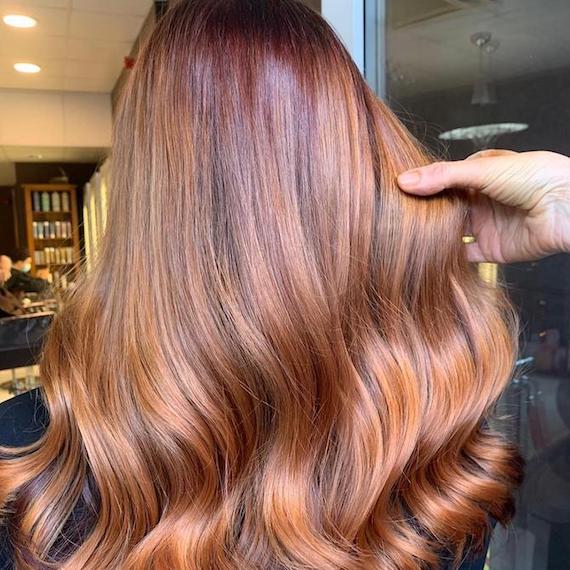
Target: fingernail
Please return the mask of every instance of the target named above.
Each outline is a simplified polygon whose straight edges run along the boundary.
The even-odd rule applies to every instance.
[[[419,183],[421,177],[419,171],[415,170],[411,170],[404,173],[398,176],[398,181],[399,185],[409,187],[413,187]]]

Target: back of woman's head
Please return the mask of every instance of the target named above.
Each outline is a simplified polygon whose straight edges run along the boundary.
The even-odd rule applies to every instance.
[[[512,514],[511,488],[519,475],[514,453],[500,437],[481,425],[509,380],[515,351],[511,319],[499,294],[483,285],[465,259],[461,241],[466,215],[465,201],[450,192],[427,200],[403,195],[394,184],[398,171],[427,162],[425,153],[366,85],[341,44],[321,18],[295,0],[192,0],[177,3],[160,22],[137,61],[117,116],[112,162],[113,178],[107,229],[98,263],[71,298],[53,326],[41,367],[51,424],[40,444],[0,461],[0,502],[11,507],[11,537],[23,567],[31,568],[35,559],[68,561],[63,568],[314,569],[388,569],[436,568],[443,549],[461,556],[484,541],[489,513],[504,523]],[[84,507],[81,526],[69,515],[78,503]]]

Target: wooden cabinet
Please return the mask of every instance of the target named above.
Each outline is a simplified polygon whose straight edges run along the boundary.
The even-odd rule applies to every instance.
[[[63,277],[64,284],[75,272],[80,262],[80,250],[76,186],[67,184],[26,184],[21,187],[24,194],[25,226],[26,238],[32,261],[32,270],[48,268],[56,282]]]

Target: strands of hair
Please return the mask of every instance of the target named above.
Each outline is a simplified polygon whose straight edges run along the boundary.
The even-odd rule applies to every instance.
[[[97,265],[83,280],[53,324],[40,368],[50,421],[43,439],[26,449],[0,449],[0,498],[19,568],[108,569],[233,569],[404,570],[439,567],[441,552],[452,552],[456,562],[481,546],[489,530],[489,515],[506,525],[513,513],[512,490],[520,479],[521,463],[515,450],[485,423],[512,374],[517,332],[513,312],[501,292],[482,283],[466,259],[461,242],[468,205],[452,191],[426,200],[399,192],[394,179],[403,169],[427,163],[429,157],[367,86],[338,39],[321,17],[295,0],[194,0],[177,2],[160,21],[135,66],[116,121],[108,228]]]

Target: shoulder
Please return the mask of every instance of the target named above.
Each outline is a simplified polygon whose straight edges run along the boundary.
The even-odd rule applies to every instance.
[[[27,445],[35,442],[43,435],[48,423],[48,414],[42,396],[40,388],[19,395],[0,404],[0,446],[15,447]]]

